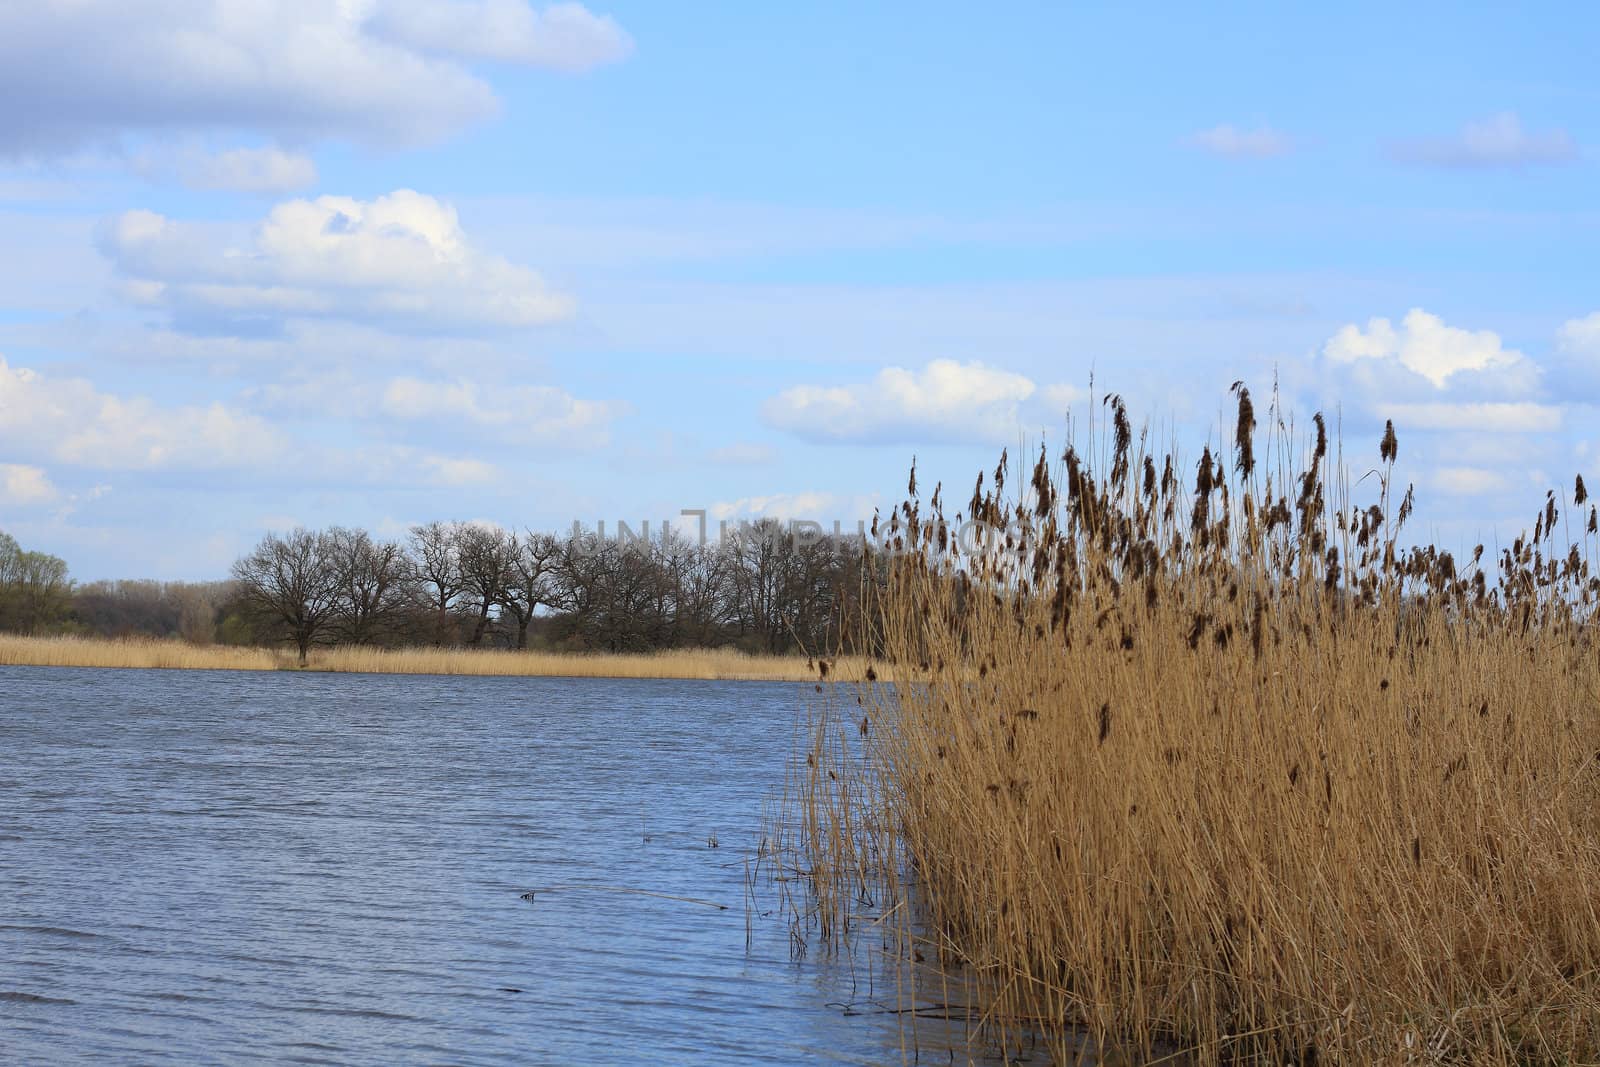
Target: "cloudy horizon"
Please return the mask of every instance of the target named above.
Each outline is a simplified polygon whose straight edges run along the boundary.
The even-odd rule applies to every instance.
[[[1063,444],[1069,414],[1086,417],[1109,391],[1191,454],[1223,437],[1234,379],[1280,397],[1302,428],[1318,409],[1336,417],[1353,464],[1373,458],[1385,419],[1401,433],[1400,479],[1417,484],[1419,533],[1449,548],[1511,536],[1578,473],[1599,485],[1600,286],[1595,285],[1597,80],[1578,31],[1555,41],[1506,14],[1458,12],[1449,27],[1374,6],[1335,25],[1194,13],[1158,22],[1037,4],[988,23],[955,6],[793,9],[723,4],[676,12],[634,2],[191,0],[140,13],[110,0],[52,1],[0,9],[0,90],[13,102],[0,123],[0,531],[68,561],[75,578],[213,579],[268,529],[339,524],[389,532],[438,518],[540,528],[707,513],[851,521],[894,499],[914,455],[926,484],[966,485],[1006,447]]]

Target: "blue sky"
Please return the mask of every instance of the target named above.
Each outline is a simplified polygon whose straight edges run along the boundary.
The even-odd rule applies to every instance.
[[[0,11],[0,529],[68,560],[77,577],[216,577],[267,529],[342,522],[397,536],[412,522],[448,517],[538,528],[669,517],[686,508],[849,521],[893,500],[914,453],[925,480],[965,486],[1006,445],[1062,437],[1067,411],[1086,412],[1090,374],[1195,452],[1217,434],[1236,377],[1265,395],[1275,378],[1302,425],[1317,408],[1339,413],[1350,450],[1365,455],[1392,416],[1424,533],[1454,547],[1512,533],[1578,471],[1597,484],[1595,402],[1600,393],[1598,15],[1582,4],[1523,14],[1459,5],[1302,10],[1234,5],[1226,13],[938,4],[530,4],[522,0],[194,0],[162,4],[47,0]]]

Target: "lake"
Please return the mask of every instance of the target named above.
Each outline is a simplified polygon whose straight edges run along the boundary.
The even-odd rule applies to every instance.
[[[807,687],[780,683],[12,668],[0,668],[0,1055],[6,1062],[592,1063],[900,1063],[905,1059],[893,988],[875,988],[846,963],[791,958],[788,925],[768,890],[746,911],[746,863],[760,840],[764,807],[779,787]]]

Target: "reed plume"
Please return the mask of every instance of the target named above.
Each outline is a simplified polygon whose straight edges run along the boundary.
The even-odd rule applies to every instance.
[[[988,493],[980,476],[969,517],[1006,516],[1019,535],[896,555],[864,594],[864,628],[899,684],[833,692],[809,733],[808,771],[795,777],[795,866],[810,878],[804,926],[825,940],[850,937],[867,902],[885,919],[894,951],[940,962],[944,979],[970,989],[980,1030],[999,1043],[1042,1032],[1065,1057],[1081,1038],[1140,1057],[1185,1050],[1200,1062],[1561,1064],[1600,1061],[1600,655],[1595,511],[1579,543],[1554,545],[1558,508],[1548,497],[1532,538],[1459,562],[1451,551],[1398,539],[1415,503],[1411,486],[1394,508],[1389,488],[1399,444],[1392,421],[1384,426],[1375,501],[1331,461],[1324,417],[1301,439],[1274,417],[1258,452],[1254,407],[1240,382],[1233,472],[1206,446],[1189,491],[1173,476],[1183,459],[1144,453],[1114,402],[1109,478],[1097,479],[1095,454],[1069,446],[1053,470],[1033,470],[1031,509],[1006,500],[1002,464]]]

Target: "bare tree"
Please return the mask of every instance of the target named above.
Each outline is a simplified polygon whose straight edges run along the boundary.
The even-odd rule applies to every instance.
[[[554,568],[556,604],[568,615],[566,621],[573,637],[585,647],[603,648],[609,651],[635,650],[648,647],[642,632],[649,628],[651,581],[648,553],[635,544],[590,533],[574,533],[561,541]]]
[[[297,529],[284,536],[268,534],[251,553],[236,562],[231,570],[246,600],[261,617],[275,625],[284,638],[297,648],[300,666],[307,665],[309,649],[325,637],[339,605],[342,580],[335,541],[326,533]]]
[[[647,588],[649,628],[644,637],[654,647],[713,646],[722,638],[728,603],[728,557],[720,548],[699,544],[666,526],[658,538],[637,547],[647,550],[650,578]]]
[[[535,620],[569,647],[628,651],[730,643],[769,652],[838,650],[861,635],[843,622],[857,616],[862,588],[883,580],[881,561],[865,558],[860,544],[837,538],[803,537],[783,523],[769,520],[741,526],[720,542],[702,546],[667,530],[655,539],[578,533],[565,537],[528,531],[519,536],[487,526],[438,522],[415,526],[404,547],[352,528],[268,538],[234,568],[239,582],[188,585],[139,581],[95,582],[74,590],[60,559],[24,550],[0,533],[0,628],[44,630],[69,617],[81,632],[117,636],[135,633],[237,644],[286,639],[305,655],[322,640],[364,644],[409,640],[482,645],[492,636],[526,649]]]
[[[461,587],[473,620],[469,645],[476,647],[481,644],[493,611],[501,604],[517,548],[516,537],[502,530],[478,524],[463,524],[457,528],[457,556]]]
[[[355,644],[375,644],[391,636],[409,591],[407,587],[408,565],[402,547],[396,543],[375,540],[364,530],[335,527],[327,532],[342,585],[332,628],[340,640]]]
[[[458,524],[434,521],[412,527],[409,540],[412,573],[421,597],[434,617],[432,639],[437,644],[455,644],[455,628],[452,611],[462,591],[458,552]]]
[[[784,616],[796,640],[809,652],[831,651],[842,637],[843,614],[855,600],[852,579],[859,585],[859,573],[855,566],[859,550],[844,540],[830,537],[819,537],[811,539],[795,539],[792,545],[782,593]]]
[[[785,599],[791,580],[790,572],[794,562],[793,542],[780,521],[768,518],[743,526],[730,534],[727,547],[735,562],[733,585],[741,626],[761,651],[776,652],[784,646],[786,636]]]
[[[556,560],[561,546],[553,535],[528,531],[515,539],[507,579],[501,593],[501,607],[516,621],[517,629],[515,648],[526,650],[528,629],[534,615],[539,607],[551,605],[553,598],[552,585]]]
[[[682,536],[671,535],[663,538],[657,549],[658,564],[672,591],[672,639],[675,646],[712,647],[724,641],[731,616],[731,557],[719,544],[697,544]]]
[[[552,562],[552,607],[562,612],[579,642],[587,643],[588,637],[584,632],[588,627],[590,619],[598,612],[604,573],[606,569],[606,543],[603,538],[576,530],[558,542],[558,551]]]

